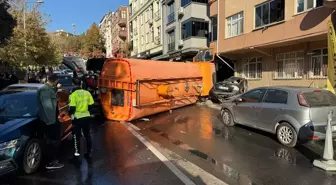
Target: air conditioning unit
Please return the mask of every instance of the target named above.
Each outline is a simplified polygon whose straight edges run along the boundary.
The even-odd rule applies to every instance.
[[[184,43],[183,39],[182,41],[181,39],[179,42],[179,47],[183,47]]]
[[[184,8],[182,7],[178,9],[178,14],[179,16],[183,16],[184,14]]]

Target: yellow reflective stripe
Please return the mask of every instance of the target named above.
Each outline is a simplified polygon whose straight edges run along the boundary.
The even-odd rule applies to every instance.
[[[75,118],[80,119],[78,118],[89,117],[90,115],[90,113],[88,112],[79,112],[74,114]]]

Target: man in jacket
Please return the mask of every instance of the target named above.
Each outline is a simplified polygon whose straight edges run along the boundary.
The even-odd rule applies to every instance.
[[[74,138],[74,146],[75,150],[74,155],[74,159],[78,159],[80,155],[80,144],[82,130],[84,136],[86,140],[87,147],[87,152],[84,156],[88,159],[92,158],[91,157],[92,145],[90,133],[91,121],[92,121],[91,116],[90,110],[91,110],[94,103],[92,96],[87,90],[83,90],[80,86],[81,85],[81,81],[79,79],[75,78],[72,83],[76,86],[70,96],[70,108],[69,112],[71,116],[72,114],[73,119],[72,124],[73,122],[73,130],[72,130]]]
[[[58,80],[58,76],[55,74],[49,74],[47,83],[43,86],[37,91],[38,101],[38,109],[39,117],[42,123],[43,128],[46,136],[47,136],[48,151],[48,162],[46,166],[47,169],[58,169],[63,167],[64,165],[59,163],[56,159],[56,155],[58,154],[58,148],[61,140],[60,125],[58,118],[57,98],[56,96]]]

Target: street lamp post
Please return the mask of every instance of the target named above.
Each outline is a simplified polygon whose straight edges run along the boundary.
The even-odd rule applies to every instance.
[[[26,4],[30,3],[35,4],[35,3],[40,4],[44,3],[44,0],[39,0],[35,2],[25,2],[24,0],[23,12],[23,16],[24,32],[24,42],[25,40],[24,46],[25,50],[24,54],[26,58],[27,43],[26,38]]]

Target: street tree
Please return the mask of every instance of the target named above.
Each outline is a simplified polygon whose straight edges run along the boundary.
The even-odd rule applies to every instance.
[[[105,49],[103,39],[101,35],[100,36],[100,31],[98,25],[95,23],[93,23],[90,28],[86,31],[86,33],[84,37],[84,51],[90,53],[90,54],[99,53],[105,53]]]
[[[13,30],[16,23],[15,19],[14,18],[9,12],[10,5],[8,1],[7,0],[5,1],[0,1],[0,31],[1,29],[0,36],[0,45],[6,44],[9,39],[13,36]]]
[[[61,60],[61,56],[56,47],[52,42],[46,31],[45,27],[48,22],[38,9],[39,5],[37,4],[30,9],[26,8],[26,22],[26,28],[24,29],[23,11],[23,7],[12,7],[11,13],[17,22],[17,24],[14,28],[13,32],[13,36],[9,39],[7,44],[0,48],[0,56],[2,60],[12,65],[51,65],[59,63]]]

